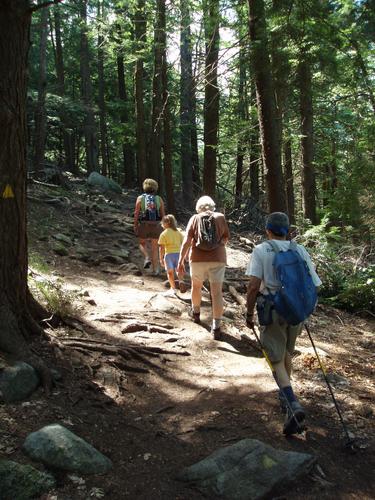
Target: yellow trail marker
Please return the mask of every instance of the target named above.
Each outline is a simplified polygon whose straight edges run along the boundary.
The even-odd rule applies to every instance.
[[[3,192],[2,196],[4,199],[9,198],[14,198],[14,194],[12,189],[10,185],[8,184],[7,184]]]

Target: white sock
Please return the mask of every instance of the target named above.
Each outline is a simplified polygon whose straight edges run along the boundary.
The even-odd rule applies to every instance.
[[[213,319],[212,324],[213,329],[217,329],[220,328],[221,322],[221,318],[217,319]]]

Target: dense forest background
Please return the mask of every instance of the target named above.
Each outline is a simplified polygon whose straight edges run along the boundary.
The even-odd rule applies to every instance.
[[[263,211],[285,210],[298,231],[300,241],[309,247],[323,282],[320,299],[357,313],[375,314],[375,271],[373,242],[375,223],[375,166],[374,157],[375,129],[374,60],[375,0],[180,0],[117,0],[58,0],[36,4],[32,18],[28,97],[28,155],[29,175],[46,181],[55,175],[87,177],[94,170],[118,182],[123,188],[140,190],[144,177],[157,179],[169,212],[188,215],[193,208],[196,197],[203,193],[213,196],[220,208],[225,210],[233,229],[263,231]]]
[[[360,232],[361,238],[369,238],[375,226],[374,123],[374,61],[370,53],[374,46],[375,8],[373,0],[322,1],[318,0],[237,1],[217,0],[146,1],[75,0],[62,2],[36,12],[33,17],[29,71],[28,112],[30,171],[38,173],[53,165],[76,176],[98,171],[128,188],[139,186],[146,175],[159,179],[171,212],[178,203],[190,207],[196,195],[203,192],[216,196],[226,208],[259,207],[288,211],[293,222],[330,225]]]

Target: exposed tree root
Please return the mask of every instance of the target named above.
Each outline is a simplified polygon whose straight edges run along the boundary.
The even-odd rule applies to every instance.
[[[23,361],[31,365],[38,373],[41,379],[42,384],[47,395],[49,394],[52,387],[52,376],[49,369],[41,358],[31,351],[28,341],[30,337],[30,334],[41,335],[45,336],[43,329],[38,325],[27,308],[17,314],[14,313],[10,304],[6,296],[1,293],[0,310],[0,350],[4,352],[9,359]]]

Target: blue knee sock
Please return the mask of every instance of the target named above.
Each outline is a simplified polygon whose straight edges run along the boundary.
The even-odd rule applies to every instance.
[[[296,398],[294,394],[293,390],[291,386],[285,386],[287,387],[283,387],[279,392],[287,399],[289,403],[296,401]]]

